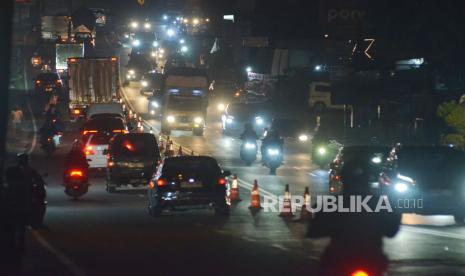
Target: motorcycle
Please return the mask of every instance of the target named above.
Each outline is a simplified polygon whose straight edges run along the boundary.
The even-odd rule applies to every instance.
[[[82,170],[80,169],[70,169],[65,172],[64,178],[65,194],[66,194],[76,200],[78,198],[87,193],[89,184],[88,183],[88,177],[86,173]]]
[[[57,148],[61,145],[61,141],[62,133],[60,132],[58,132],[52,136],[46,137],[41,137],[41,142],[40,140],[41,147],[44,152],[47,156],[49,156],[57,150]]]
[[[332,140],[328,142],[330,143],[321,143],[315,144],[312,150],[312,161],[316,164],[321,168],[326,168],[335,157],[340,147],[344,146],[336,141]]]
[[[240,156],[242,160],[246,163],[247,166],[249,166],[256,160],[257,152],[257,145],[256,141],[252,140],[244,140],[241,146],[240,152]]]
[[[276,145],[268,145],[264,150],[264,157],[263,155],[264,161],[264,165],[269,168],[270,172],[272,175],[276,174],[276,170],[282,163],[283,159],[283,155],[281,147]]]

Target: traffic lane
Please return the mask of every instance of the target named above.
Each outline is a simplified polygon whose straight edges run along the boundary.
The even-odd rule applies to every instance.
[[[267,168],[261,165],[259,153],[257,157],[258,160],[250,167],[244,166],[244,162],[240,158],[239,152],[241,140],[221,134],[221,124],[217,119],[220,117],[218,111],[211,105],[208,119],[207,128],[203,137],[192,136],[191,132],[181,131],[172,131],[171,137],[177,143],[184,146],[197,153],[209,155],[213,156],[219,160],[223,166],[230,169],[240,177],[250,183],[257,179],[259,183],[263,180],[271,191],[277,194],[282,194],[285,184],[290,184],[291,192],[297,194],[303,194],[305,187],[310,186],[312,193],[317,194],[326,193],[328,187],[317,182],[313,184],[314,180],[309,174],[314,167],[310,163],[310,156],[302,150],[303,145],[285,146],[284,164],[277,170],[277,176],[270,176]],[[130,102],[132,107],[137,110],[138,114],[144,114],[147,109],[147,102],[146,98],[140,95],[136,86],[131,86],[124,89],[125,95]],[[160,127],[159,121],[155,120],[152,116],[143,115],[151,127],[159,131]]]
[[[165,213],[161,218],[152,218],[146,213],[147,199],[145,190],[120,191],[111,195],[104,190],[104,178],[92,178],[89,193],[78,200],[72,200],[64,194],[61,184],[60,164],[67,150],[63,149],[51,158],[44,160],[40,152],[33,157],[34,163],[41,170],[47,170],[50,174],[48,181],[48,206],[46,220],[49,229],[41,231],[42,235],[56,247],[60,249],[80,267],[91,275],[101,275],[107,273],[122,275],[136,271],[151,272],[154,264],[165,264],[159,270],[165,273],[186,273],[195,270],[226,274],[268,271],[273,275],[291,270],[297,273],[309,272],[314,263],[300,252],[282,256],[282,249],[275,246],[267,246],[267,241],[276,241],[276,237],[288,234],[288,227],[277,216],[271,215],[272,220],[265,219],[259,215],[253,218],[248,209],[247,193],[243,191],[240,195],[246,200],[240,205],[235,205],[231,218],[222,219],[214,216],[212,210],[204,211],[174,212]],[[261,232],[263,236],[269,238],[260,240],[255,236],[248,239],[242,239],[248,234],[244,231],[251,233]],[[223,256],[219,260],[211,257],[219,253]],[[98,267],[94,256],[105,256],[98,258]],[[184,263],[188,266],[178,267],[178,263]],[[114,262],[123,259],[128,262]],[[273,259],[273,265],[268,263]],[[70,145],[65,142],[65,147]]]

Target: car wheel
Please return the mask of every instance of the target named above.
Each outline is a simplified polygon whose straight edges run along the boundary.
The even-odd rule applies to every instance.
[[[459,213],[461,214],[456,214],[454,215],[454,219],[457,224],[464,224],[465,222],[465,213]]]

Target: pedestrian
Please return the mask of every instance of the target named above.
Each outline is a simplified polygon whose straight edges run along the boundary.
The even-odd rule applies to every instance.
[[[22,121],[24,116],[23,111],[16,104],[11,112],[12,128],[13,135],[17,135],[20,129],[21,129]]]

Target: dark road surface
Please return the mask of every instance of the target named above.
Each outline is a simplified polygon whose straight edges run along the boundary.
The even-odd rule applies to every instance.
[[[217,157],[223,166],[239,176],[241,201],[233,206],[230,218],[215,217],[213,210],[195,210],[183,212],[166,212],[161,218],[152,218],[147,213],[147,198],[145,189],[129,189],[110,194],[105,191],[103,174],[96,173],[91,179],[89,193],[74,201],[64,194],[61,178],[64,155],[68,152],[71,142],[78,137],[77,125],[68,125],[63,146],[48,159],[37,146],[31,153],[32,165],[42,173],[48,172],[48,208],[45,222],[48,228],[35,232],[29,231],[24,271],[24,275],[200,275],[313,275],[319,257],[327,243],[326,239],[312,240],[305,238],[306,224],[297,221],[298,213],[294,219],[284,221],[277,213],[261,211],[254,215],[249,211],[251,183],[257,178],[262,195],[273,196],[282,195],[285,184],[289,182],[292,194],[303,194],[305,187],[309,187],[312,194],[324,193],[327,189],[327,173],[317,169],[311,162],[308,146],[303,147],[290,142],[285,145],[285,163],[278,171],[276,176],[268,176],[268,171],[257,162],[250,167],[245,167],[238,157],[239,141],[222,135],[219,126],[219,113],[212,109],[208,119],[208,128],[204,137],[194,137],[188,132],[173,132],[174,141],[190,151]],[[452,217],[405,215],[400,233],[394,239],[385,239],[385,250],[391,261],[389,269],[391,275],[465,275],[465,227],[454,224]],[[147,102],[135,84],[124,89],[125,96],[133,108],[146,119],[146,126],[152,126],[157,133],[160,124],[146,114]],[[36,108],[37,124],[40,124],[40,115]]]

